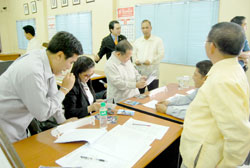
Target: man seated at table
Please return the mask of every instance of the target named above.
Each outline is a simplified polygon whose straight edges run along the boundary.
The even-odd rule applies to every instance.
[[[107,62],[105,68],[105,73],[107,80],[108,85],[107,90],[107,98],[111,103],[112,101],[116,103],[121,101],[139,94],[139,92],[138,88],[144,88],[146,85],[145,77],[142,77],[134,67],[130,59],[132,55],[132,46],[127,40],[123,40],[117,44],[115,48],[115,50],[112,54],[110,58]]]
[[[171,115],[177,118],[184,119],[188,105],[192,102],[196,95],[198,91],[198,87],[199,88],[202,86],[206,79],[206,76],[208,72],[212,66],[212,62],[209,60],[203,60],[205,61],[201,61],[196,64],[196,68],[194,74],[193,73],[193,78],[195,86],[196,89],[192,92],[184,96],[185,95],[177,95],[167,100],[160,102],[157,105],[156,103],[156,108],[157,112],[164,113]]]

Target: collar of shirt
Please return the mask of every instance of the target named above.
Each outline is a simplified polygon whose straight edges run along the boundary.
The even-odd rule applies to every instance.
[[[42,52],[43,59],[45,72],[46,76],[49,78],[53,77],[55,75],[52,73],[52,69],[49,63],[49,60],[45,49],[43,49]]]
[[[112,33],[111,36],[113,40],[114,41],[115,41],[115,37]],[[118,36],[117,39],[118,41]]]
[[[147,39],[146,40],[143,35],[142,39],[145,41],[153,41],[154,40],[154,36],[151,34],[149,38]]]
[[[121,62],[117,57],[115,54],[115,50],[113,53],[112,51],[112,56],[115,63],[122,65],[126,65],[126,63]]]
[[[212,75],[214,73],[219,73],[215,71],[219,71],[220,69],[224,69],[226,65],[227,66],[232,66],[236,64],[237,66],[237,63],[240,67],[240,63],[239,65],[238,61],[237,57],[233,58],[227,58],[217,62],[214,64],[213,65],[207,75],[208,76]]]
[[[35,41],[36,37],[33,37],[33,38],[28,41],[32,42]]]

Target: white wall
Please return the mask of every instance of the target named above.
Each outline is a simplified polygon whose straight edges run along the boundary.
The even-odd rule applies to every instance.
[[[16,20],[20,20],[24,19],[35,18],[36,20],[37,34],[37,38],[42,42],[48,42],[47,17],[49,16],[70,13],[89,11],[92,11],[92,19],[93,54],[96,54],[98,52],[101,42],[102,38],[109,34],[108,24],[111,20],[116,18],[116,8],[127,7],[135,6],[136,4],[155,3],[166,2],[175,0],[97,0],[93,3],[86,3],[85,0],[81,0],[81,5],[72,5],[72,0],[69,0],[69,7],[61,7],[61,1],[57,0],[58,6],[56,9],[51,9],[50,0],[42,0],[36,1],[37,7],[37,13],[34,14],[24,15],[23,10],[23,3],[29,3],[29,8],[31,0],[0,0],[0,31],[2,43],[2,47],[4,52],[19,52],[23,53],[23,50],[18,49],[16,27]],[[219,21],[229,21],[233,17],[237,15],[241,15],[246,16],[249,24],[250,24],[250,0],[220,0]],[[176,76],[187,75],[192,76],[195,67],[190,66],[178,65],[163,63],[161,63],[160,68],[160,84],[163,85],[167,83],[176,82]],[[103,70],[106,62],[106,58],[104,58],[96,65],[96,69]],[[246,32],[248,40],[250,40],[250,27]],[[1,11],[2,7],[7,5],[7,11]],[[250,69],[247,73],[248,79],[250,79]]]

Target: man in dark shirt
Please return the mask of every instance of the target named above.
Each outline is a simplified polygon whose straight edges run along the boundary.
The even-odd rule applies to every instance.
[[[248,65],[248,60],[250,56],[250,48],[247,40],[246,39],[241,53],[239,56],[239,62],[242,67],[243,67],[244,71],[247,71],[248,68],[247,63]],[[246,17],[242,16],[235,16],[232,20],[231,18],[231,22],[235,23],[241,26],[244,30],[246,33],[247,26]]]
[[[99,62],[105,54],[106,54],[107,61],[111,55],[111,54],[115,49],[115,47],[118,43],[119,42],[127,38],[119,33],[121,33],[121,27],[119,22],[115,20],[114,20],[110,22],[109,25],[110,34],[104,38],[103,38],[101,46],[99,51],[97,55],[94,56],[94,58],[95,62]]]

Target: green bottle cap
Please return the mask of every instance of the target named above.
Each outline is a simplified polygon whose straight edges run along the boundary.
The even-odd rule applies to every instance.
[[[105,102],[102,102],[101,105],[101,107],[105,107],[106,106]]]

